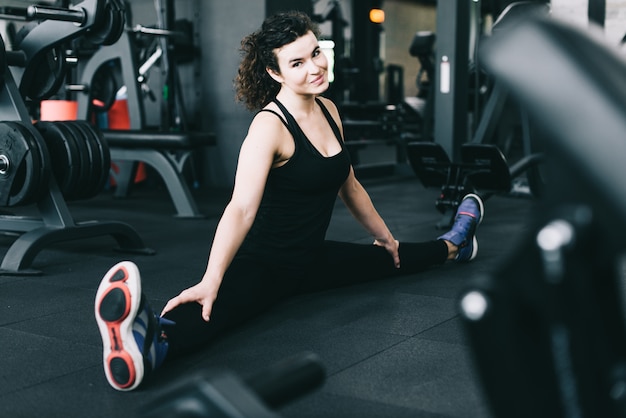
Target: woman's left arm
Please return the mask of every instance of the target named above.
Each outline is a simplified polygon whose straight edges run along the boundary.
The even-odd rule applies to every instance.
[[[339,196],[355,219],[375,238],[374,244],[385,247],[392,257],[397,268],[401,267],[398,252],[398,243],[375,208],[369,195],[355,176],[352,166],[349,175],[339,191]]]
[[[339,191],[339,196],[355,219],[375,238],[374,245],[383,246],[390,253],[397,268],[401,267],[398,252],[399,243],[395,239],[382,218],[376,210],[367,192],[356,178],[352,166],[348,177]],[[320,97],[336,123],[343,135],[343,129],[341,119],[336,105],[330,100],[326,98]]]

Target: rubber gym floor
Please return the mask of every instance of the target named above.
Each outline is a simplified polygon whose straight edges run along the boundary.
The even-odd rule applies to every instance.
[[[141,269],[144,291],[157,312],[169,297],[200,280],[216,224],[229,196],[229,190],[200,189],[193,192],[204,219],[182,219],[174,217],[174,207],[164,188],[157,183],[138,186],[128,198],[118,199],[108,190],[90,200],[67,203],[75,220],[115,220],[129,223],[156,254],[151,256],[127,254],[114,251],[115,241],[107,235],[54,244],[37,255],[32,266],[44,272],[37,276],[0,276],[0,417],[139,417],[145,406],[160,401],[171,386],[199,373],[209,377],[221,370],[245,379],[286,358],[304,352],[316,353],[325,367],[326,379],[319,388],[280,407],[276,413],[284,417],[351,417],[472,418],[490,417],[464,333],[458,310],[459,295],[473,278],[491,271],[515,251],[517,239],[526,226],[534,203],[531,199],[499,195],[486,200],[486,214],[478,234],[480,253],[475,261],[468,264],[449,264],[418,274],[298,297],[280,305],[221,338],[199,352],[164,366],[146,385],[133,392],[119,393],[108,386],[101,365],[101,342],[93,313],[93,298],[102,275],[115,263],[123,259],[134,261]],[[438,190],[424,188],[413,175],[403,174],[362,180],[375,204],[398,240],[428,240],[442,232],[435,227],[442,217],[434,205]],[[328,238],[370,243],[371,239],[338,201]],[[14,237],[1,236],[0,249],[8,249]],[[29,206],[19,210],[29,213]]]

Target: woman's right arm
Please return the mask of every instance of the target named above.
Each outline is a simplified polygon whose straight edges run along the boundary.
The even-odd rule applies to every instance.
[[[257,115],[252,122],[248,134],[241,147],[236,173],[233,194],[218,224],[204,275],[199,283],[183,291],[177,296],[169,300],[160,315],[163,315],[177,306],[186,303],[195,302],[202,305],[202,315],[205,321],[209,321],[212,305],[215,300],[225,272],[239,249],[254,220],[262,198],[268,174],[279,153],[280,138],[284,137],[284,128],[276,116],[263,112]]]

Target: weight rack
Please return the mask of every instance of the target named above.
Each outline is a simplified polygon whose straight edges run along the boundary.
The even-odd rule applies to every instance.
[[[115,221],[74,221],[56,180],[51,173],[51,159],[44,138],[32,122],[23,96],[37,95],[31,92],[24,94],[34,83],[37,72],[32,66],[40,64],[46,55],[66,41],[87,34],[105,43],[114,42],[114,38],[123,30],[123,9],[117,1],[86,0],[70,9],[50,8],[31,5],[27,10],[2,8],[0,15],[5,16],[10,12],[23,20],[44,20],[32,29],[23,39],[18,52],[7,52],[0,36],[0,120],[23,127],[22,134],[29,139],[31,147],[17,155],[11,139],[2,138],[0,152],[5,157],[0,159],[0,191],[14,190],[24,182],[40,178],[40,183],[27,188],[22,199],[9,204],[14,206],[35,203],[41,218],[12,215],[0,215],[0,230],[21,233],[7,251],[0,266],[0,274],[11,275],[34,275],[42,272],[30,268],[35,256],[47,246],[58,242],[107,235],[111,235],[116,241],[121,251],[150,255],[156,252],[146,247],[137,232],[127,224]],[[13,72],[21,77],[19,89]],[[39,162],[39,166],[26,164],[25,161]],[[109,22],[107,28],[102,28],[102,20]],[[116,20],[117,24],[112,27],[110,22]],[[40,97],[48,94],[42,91]]]

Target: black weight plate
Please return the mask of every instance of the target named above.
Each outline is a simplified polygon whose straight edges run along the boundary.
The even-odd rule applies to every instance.
[[[100,191],[96,189],[100,179],[102,163],[98,145],[94,137],[89,125],[85,126],[86,122],[76,121],[69,122],[78,129],[82,134],[85,140],[89,155],[89,180],[85,188],[81,192],[79,196],[80,197],[85,199],[93,197]]]
[[[74,125],[74,121],[63,121],[62,123],[66,128],[68,132],[72,137],[77,148],[79,157],[78,162],[79,170],[78,168],[79,177],[76,186],[65,198],[69,200],[82,198],[81,197],[85,189],[89,187],[90,177],[90,163],[91,165],[90,155],[84,134]]]
[[[109,178],[111,166],[110,150],[107,142],[99,129],[84,121],[77,121],[76,123],[83,126],[86,131],[90,132],[97,150],[97,154],[99,157],[99,166],[94,167],[97,171],[97,180],[94,181],[94,189],[93,194],[94,196],[103,190]]]
[[[44,140],[41,136],[30,123],[26,123],[18,122],[22,127],[25,130],[30,132],[33,140],[38,146],[33,147],[34,152],[36,151],[39,157],[40,165],[40,180],[38,184],[37,189],[33,191],[32,195],[33,201],[38,201],[50,190],[49,186],[49,182],[51,175],[51,162],[49,152]]]
[[[49,191],[49,181],[51,173],[49,152],[44,140],[34,127],[29,123],[19,122],[13,122],[31,142],[33,155],[37,159],[39,168],[39,180],[33,182],[33,188],[29,196],[28,203],[32,203],[40,200],[44,194]]]
[[[32,194],[39,185],[40,180],[40,161],[37,151],[33,152],[33,147],[38,145],[33,141],[31,133],[26,131],[18,124],[14,122],[2,122],[0,125],[0,155],[4,155],[9,163],[8,168],[5,173],[0,174],[0,204],[4,206],[15,206],[29,203],[32,199]]]
[[[77,145],[71,132],[60,122],[53,122],[54,130],[57,137],[57,142],[56,156],[52,152],[52,147],[47,147],[51,155],[52,165],[52,169],[62,194],[66,196],[76,189],[80,173],[80,157]]]
[[[42,173],[42,166],[43,164],[40,150],[39,149],[39,145],[35,139],[34,135],[24,127],[20,127],[21,132],[29,143],[30,148],[33,159],[32,164],[33,175],[29,185],[29,189],[22,200],[14,200],[10,206],[27,205],[36,202],[40,199],[43,194],[43,187],[44,179]]]
[[[92,197],[93,190],[98,179],[97,178],[96,168],[99,164],[99,157],[97,154],[97,147],[94,143],[94,141],[90,131],[86,130],[83,126],[76,121],[68,122],[75,130],[79,132],[85,143],[88,155],[88,158],[84,160],[88,162],[88,180],[85,185],[85,187],[81,189],[78,195],[79,198],[84,199]]]
[[[25,127],[17,122],[7,122],[15,131],[16,135],[20,136],[28,144],[29,150],[30,158],[21,162],[17,169],[20,177],[24,179],[24,183],[18,182],[14,183],[10,193],[11,197],[9,204],[11,206],[27,205],[35,201],[38,196],[41,179],[41,159],[37,148],[37,144],[32,135]]]
[[[63,195],[68,197],[75,188],[80,177],[80,152],[71,133],[62,123],[54,122],[40,121],[35,126],[39,131],[43,137],[47,145],[51,160],[51,168],[60,189]]]
[[[72,191],[75,190],[80,180],[81,170],[81,158],[80,151],[73,133],[63,122],[59,121],[54,123],[56,124],[58,129],[62,134],[62,138],[64,142],[65,150],[67,154],[68,164],[65,168],[66,174],[65,172],[66,182],[65,186],[62,190],[63,195],[71,195]]]
[[[118,89],[116,78],[109,62],[106,62],[97,69],[92,78],[89,89],[91,104],[99,111],[107,111],[112,107],[115,102]]]
[[[125,28],[125,12],[122,8],[121,10],[116,6],[111,6],[111,16],[112,22],[106,35],[103,41],[103,45],[113,45],[118,41],[122,34]],[[116,1],[111,0],[112,4]]]
[[[46,99],[56,94],[64,82],[67,70],[67,66],[65,60],[65,55],[63,47],[58,47],[50,50],[29,62],[23,74],[20,84],[20,88],[21,92],[31,99],[37,101]]]
[[[100,159],[99,167],[95,168],[98,170],[98,180],[94,182],[94,195],[101,192],[106,184],[110,174],[111,165],[110,150],[108,144],[100,130],[92,125],[85,121],[76,121],[77,124],[84,126],[85,129],[90,132],[96,146]]]
[[[43,187],[47,185],[43,170],[43,159],[42,154],[39,148],[39,143],[36,141],[34,133],[21,122],[15,121],[6,121],[5,123],[17,132],[27,142],[32,159],[32,161],[29,161],[30,166],[21,164],[18,168],[22,174],[26,174],[26,176],[30,176],[30,180],[23,186],[29,188],[17,193],[19,187],[15,185],[14,192],[9,206],[17,206],[30,204],[39,200],[43,193]]]
[[[116,30],[115,11],[110,4],[108,0],[107,2],[101,1],[104,5],[102,12],[96,14],[96,19],[92,27],[87,30],[86,34],[86,38],[95,45],[109,45],[111,44],[106,42],[110,41],[111,33]]]

